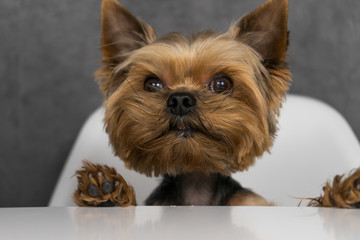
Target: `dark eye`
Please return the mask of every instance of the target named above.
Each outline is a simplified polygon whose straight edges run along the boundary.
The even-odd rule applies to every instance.
[[[233,83],[230,77],[224,74],[219,74],[215,75],[209,85],[211,91],[215,92],[216,93],[226,93],[231,91],[233,87]]]
[[[154,76],[150,76],[148,77],[147,77],[144,83],[144,88],[146,91],[153,92],[163,88],[164,86],[162,82],[158,77]]]

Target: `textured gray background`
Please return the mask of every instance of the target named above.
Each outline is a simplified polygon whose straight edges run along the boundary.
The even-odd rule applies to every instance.
[[[100,39],[100,0],[0,0],[0,206],[42,206],[46,205],[60,171],[78,131],[86,117],[101,104],[102,98],[94,81],[92,74],[99,65],[100,57],[99,45]],[[291,42],[289,52],[289,60],[293,72],[294,82],[290,92],[311,96],[323,100],[341,112],[349,122],[358,136],[360,136],[360,50],[360,1],[356,0],[290,0],[289,27],[291,31]],[[211,28],[217,31],[227,31],[228,24],[260,4],[263,0],[162,0],[124,0],[121,2],[135,14],[153,25],[160,35],[170,31],[191,32]]]

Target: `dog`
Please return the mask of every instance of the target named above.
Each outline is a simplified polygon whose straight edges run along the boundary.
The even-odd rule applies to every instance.
[[[105,115],[104,122],[114,153],[125,162],[126,167],[148,176],[163,176],[163,180],[147,199],[145,205],[182,205],[265,206],[274,205],[261,196],[242,186],[231,177],[231,173],[246,170],[254,164],[256,158],[260,157],[272,147],[277,129],[277,120],[281,106],[292,80],[290,71],[286,60],[289,37],[287,26],[288,8],[288,0],[269,0],[230,26],[227,32],[220,34],[210,31],[206,31],[191,35],[171,33],[159,38],[152,27],[134,16],[115,0],[103,0],[101,20],[102,24],[102,66],[95,74],[104,97]],[[79,186],[72,197],[79,206],[126,206],[137,205],[134,190],[113,168],[85,162],[83,168],[77,172]],[[338,177],[338,185],[324,187],[324,196],[312,199],[311,206],[359,207],[360,197],[358,179],[360,172],[356,172],[346,183]],[[341,185],[340,191],[336,193],[332,191]]]

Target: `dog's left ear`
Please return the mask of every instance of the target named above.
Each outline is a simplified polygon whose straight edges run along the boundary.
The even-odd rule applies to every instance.
[[[275,136],[277,128],[277,117],[283,100],[286,94],[287,89],[291,82],[291,75],[287,65],[286,60],[288,41],[287,21],[288,11],[288,0],[269,0],[249,14],[241,18],[235,25],[231,26],[227,34],[234,39],[246,44],[255,50],[263,58],[263,64],[266,68],[268,72],[267,77],[262,78],[265,82],[267,103],[268,109],[268,116],[267,116],[269,132],[269,142],[272,142]]]
[[[285,61],[288,42],[287,20],[288,12],[288,0],[269,0],[249,14],[241,18],[235,25],[230,28],[229,33],[234,38],[247,44],[258,52],[264,60],[264,63],[275,64]]]

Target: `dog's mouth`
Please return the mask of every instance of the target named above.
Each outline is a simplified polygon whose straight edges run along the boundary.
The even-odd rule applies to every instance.
[[[153,140],[159,139],[165,136],[170,134],[180,139],[191,139],[195,137],[197,135],[201,135],[214,141],[222,141],[222,139],[221,135],[208,131],[208,130],[204,125],[200,119],[199,122],[189,121],[185,121],[182,119],[171,119],[169,122],[168,128],[166,129],[159,135],[155,138]]]
[[[193,136],[194,132],[195,133],[200,131],[195,127],[188,124],[181,123],[177,124],[170,124],[169,131],[175,133],[177,137],[189,138]]]

